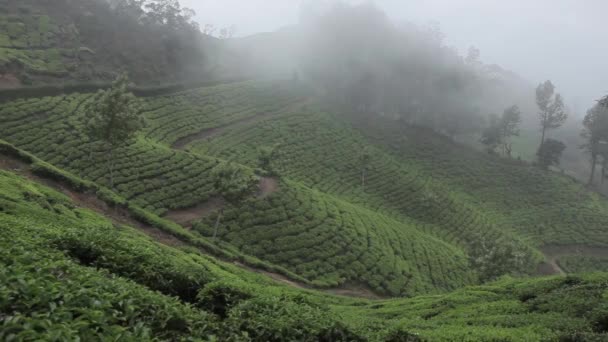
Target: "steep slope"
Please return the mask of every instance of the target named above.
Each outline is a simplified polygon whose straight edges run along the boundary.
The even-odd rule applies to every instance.
[[[505,279],[488,285],[462,289],[449,294],[375,302],[337,297],[277,285],[268,279],[204,255],[190,247],[176,248],[162,245],[128,226],[115,224],[56,191],[0,169],[0,299],[0,338],[21,340],[70,339],[100,340],[104,339],[175,340],[186,338],[256,341],[300,340],[305,341],[417,341],[421,338],[436,341],[469,340],[473,341],[576,340],[601,340],[605,338],[608,309],[605,299],[607,276],[600,274],[582,277],[557,277],[528,280]]]
[[[386,121],[387,134],[376,137],[381,127],[353,128],[345,118],[326,113],[306,97],[310,94],[290,82],[244,82],[204,88],[145,99],[147,126],[133,145],[118,151],[114,179],[115,189],[131,203],[156,214],[172,218],[192,229],[191,234],[210,236],[218,209],[225,208],[226,214],[219,232],[222,243],[280,266],[314,284],[326,287],[365,287],[380,294],[405,295],[448,290],[506,273],[534,273],[543,256],[539,247],[551,244],[604,246],[603,222],[607,220],[606,203],[566,178],[551,174],[547,175],[527,165],[491,158],[463,148],[432,133],[409,128],[405,135],[392,121]],[[91,94],[73,94],[64,96],[13,101],[2,107],[0,134],[18,147],[36,154],[46,161],[100,184],[109,185],[104,149],[99,143],[90,143],[83,131],[84,118],[82,109],[91,98]],[[279,176],[278,191],[249,198],[235,208],[219,203],[213,185],[212,170],[223,160],[231,160],[253,169],[258,167],[259,147],[276,146],[277,154],[271,163]],[[367,179],[362,187],[360,156],[365,149],[371,155]],[[188,210],[188,218],[183,222],[178,215]],[[542,198],[551,198],[557,205],[542,202]],[[533,182],[542,195],[530,190]],[[550,231],[541,229],[550,224],[556,226]],[[583,221],[586,226],[570,224]]]
[[[475,281],[475,276],[468,266],[466,255],[457,246],[450,246],[417,227],[414,221],[401,221],[379,215],[338,198],[319,193],[297,183],[284,180],[279,192],[266,197],[251,198],[239,208],[229,208],[224,226],[251,230],[247,233],[231,228],[236,236],[241,235],[240,241],[225,239],[243,250],[282,266],[317,285],[326,287],[363,286],[381,294],[398,295],[433,292],[452,289]],[[129,202],[159,215],[171,214],[175,209],[197,207],[215,199],[212,171],[218,164],[220,159],[170,149],[169,145],[202,129],[218,127],[258,115],[280,115],[285,108],[296,110],[301,97],[275,83],[253,83],[249,82],[201,89],[147,100],[148,126],[135,144],[118,152],[114,180],[115,189]],[[99,165],[105,165],[104,148],[97,143],[89,143],[83,131],[83,107],[92,95],[73,94],[65,97],[15,101],[4,106],[2,113],[3,124],[0,129],[6,140],[41,157],[46,161],[100,184],[109,185],[108,171]],[[321,246],[316,246],[318,253],[311,255],[304,244],[292,244],[294,239],[308,239],[314,236],[315,241],[331,237]],[[193,233],[209,234],[214,216],[210,216],[196,224]],[[288,250],[304,259],[301,264],[285,258]],[[299,226],[303,229],[299,238],[293,236]],[[271,244],[281,246],[281,250],[266,249]],[[344,251],[344,256],[338,255],[337,245]],[[299,201],[309,204],[300,209]],[[266,235],[259,233],[262,229],[268,230]],[[391,241],[390,236],[396,237],[397,241]],[[237,216],[229,213],[242,213]]]

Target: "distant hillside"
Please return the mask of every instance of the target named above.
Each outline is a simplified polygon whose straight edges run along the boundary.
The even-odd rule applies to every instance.
[[[205,47],[207,41],[211,44],[212,38],[203,36],[185,14],[164,12],[159,12],[157,18],[139,8],[124,8],[112,6],[105,0],[0,0],[0,89],[33,85],[67,83],[104,82],[114,79],[119,72],[127,71],[135,82],[146,85],[175,82],[182,80],[199,80],[207,75]],[[162,16],[170,16],[175,23],[169,26],[168,19]]]

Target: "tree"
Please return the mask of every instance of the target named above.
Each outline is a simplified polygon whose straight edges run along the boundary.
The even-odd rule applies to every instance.
[[[495,152],[497,147],[501,146],[504,154],[511,157],[512,145],[510,138],[519,135],[519,125],[521,121],[521,113],[518,106],[514,105],[504,110],[504,111],[500,118],[495,115],[490,116],[490,125],[482,131],[482,136],[480,140],[487,147],[490,152]]]
[[[365,189],[365,183],[368,170],[371,162],[372,156],[371,152],[368,148],[364,148],[361,152],[360,156],[359,157],[359,162],[361,169],[361,180],[362,188]]]
[[[598,156],[602,155],[603,162],[602,173],[603,175],[605,173],[606,157],[604,152],[600,149],[602,142],[608,142],[608,106],[600,102],[588,111],[583,121],[583,129],[580,135],[587,141],[580,147],[590,154],[591,171],[588,183],[590,186],[593,182],[595,177],[595,172]]]
[[[511,157],[512,147],[512,143],[510,139],[513,136],[519,136],[519,125],[521,122],[521,112],[516,104],[504,110],[501,118],[500,125],[500,130],[501,142],[503,147],[503,151],[505,155]]]
[[[143,120],[138,99],[128,91],[129,80],[125,73],[116,79],[109,90],[99,91],[95,99],[86,109],[86,117],[89,119],[86,126],[89,137],[92,141],[101,141],[107,145],[106,154],[110,180],[110,187],[114,187],[113,171],[114,165],[114,153],[117,148],[128,143],[143,126]]]
[[[258,148],[258,162],[259,168],[267,172],[268,174],[273,175],[276,173],[272,165],[272,163],[277,154],[277,145],[272,146],[263,146]]]
[[[559,128],[567,119],[567,114],[565,111],[562,97],[559,93],[555,93],[555,88],[551,81],[546,81],[538,86],[536,90],[536,102],[539,109],[540,110],[539,115],[542,135],[539,149],[541,148],[545,140],[546,130]]]
[[[548,169],[551,165],[559,165],[560,159],[562,154],[566,147],[563,142],[552,139],[546,139],[539,149],[537,153],[538,159],[540,164],[544,169]]]
[[[494,114],[490,116],[490,122],[489,126],[482,131],[482,135],[479,141],[487,147],[488,152],[495,153],[496,148],[502,144],[502,138],[500,120],[497,115]]]
[[[215,191],[228,203],[235,206],[254,191],[258,181],[252,171],[243,167],[240,167],[233,163],[229,162],[222,162],[214,169],[213,176],[215,180],[214,185]],[[222,208],[218,214],[214,227],[213,240],[216,239],[217,233],[221,218],[223,215],[224,209]]]

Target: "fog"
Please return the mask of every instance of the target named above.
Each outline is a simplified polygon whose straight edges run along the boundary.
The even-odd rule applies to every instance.
[[[608,30],[604,28],[603,18],[608,11],[608,2],[601,0],[537,0],[533,1],[521,0],[504,1],[484,0],[377,0],[373,2],[395,22],[409,22],[419,24],[437,23],[445,36],[445,42],[464,55],[470,46],[476,46],[481,52],[481,60],[487,64],[497,64],[522,76],[534,84],[550,78],[563,94],[574,116],[581,116],[597,99],[608,93],[608,69],[604,66],[608,57],[608,47],[605,43]],[[198,22],[202,25],[211,24],[218,28],[236,25],[238,36],[246,36],[254,33],[271,31],[299,22],[302,4],[296,0],[181,0],[183,5],[196,10]],[[355,4],[362,1],[348,1]]]

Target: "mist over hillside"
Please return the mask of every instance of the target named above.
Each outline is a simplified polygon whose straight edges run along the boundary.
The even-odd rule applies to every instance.
[[[530,80],[505,66],[484,62],[483,52],[472,46],[464,53],[450,45],[439,25],[401,21],[389,11],[391,1],[306,1],[294,12],[295,4],[232,0],[204,3],[170,0],[0,0],[0,123],[0,341],[319,341],[323,342],[406,341],[605,341],[608,337],[608,200],[605,196],[608,176],[608,95],[579,117],[559,82]],[[272,28],[273,17],[251,14],[274,5],[272,14],[282,9],[290,25],[267,32],[241,36],[235,27],[206,24],[189,6],[212,8],[249,24],[262,19]],[[480,14],[489,4],[460,0],[453,7]],[[415,14],[432,5],[420,3],[410,8]],[[494,14],[506,14],[503,4],[496,4]]]

